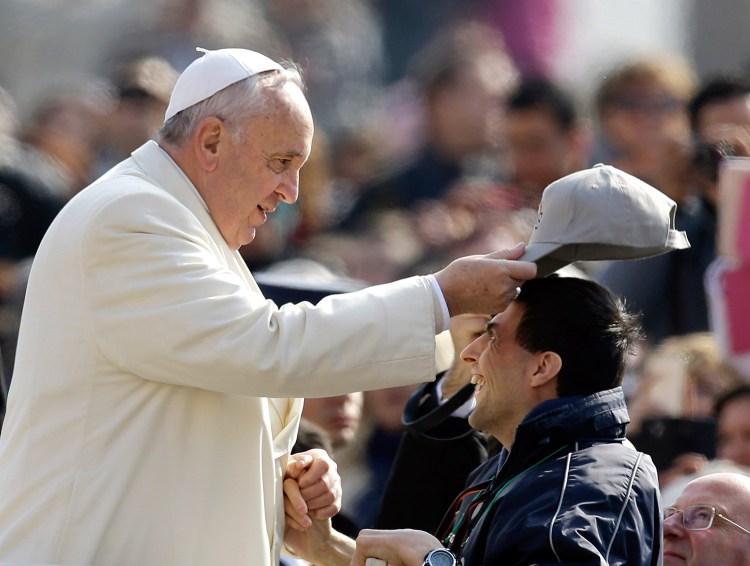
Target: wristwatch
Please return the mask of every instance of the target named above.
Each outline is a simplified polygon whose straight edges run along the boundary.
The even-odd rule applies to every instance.
[[[444,548],[438,548],[428,552],[424,559],[423,566],[457,566],[457,559],[451,551]]]

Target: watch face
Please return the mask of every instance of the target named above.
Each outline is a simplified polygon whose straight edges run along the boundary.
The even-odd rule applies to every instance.
[[[431,552],[428,556],[427,564],[430,566],[456,566],[456,562],[455,559],[450,551],[443,549],[436,549]]]

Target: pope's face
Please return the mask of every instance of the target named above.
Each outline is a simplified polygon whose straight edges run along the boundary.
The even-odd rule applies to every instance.
[[[294,203],[299,195],[299,172],[310,153],[313,134],[313,123],[309,107],[300,89],[292,83],[287,83],[284,88],[271,93],[264,111],[237,124],[224,124],[224,131],[222,156],[202,193],[213,219],[230,248],[236,249],[253,241],[257,227],[265,223],[268,214],[272,213],[281,202]]]

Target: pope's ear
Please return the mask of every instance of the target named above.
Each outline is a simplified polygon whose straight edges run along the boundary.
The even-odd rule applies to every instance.
[[[223,121],[216,117],[207,117],[200,121],[196,128],[193,138],[194,149],[197,160],[202,169],[206,171],[213,171],[218,165],[221,146],[228,136],[228,132]]]
[[[547,351],[540,354],[536,358],[536,364],[531,377],[530,383],[532,387],[542,387],[552,383],[558,375],[562,366],[562,362],[561,357],[556,353],[551,351]]]

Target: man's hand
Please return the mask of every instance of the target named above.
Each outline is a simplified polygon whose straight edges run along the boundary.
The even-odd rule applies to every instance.
[[[340,512],[342,492],[340,478],[337,472],[337,466],[324,450],[314,449],[289,456],[283,487],[284,491],[284,501],[287,527],[298,530],[307,530],[312,524],[311,519],[327,519]]]
[[[465,362],[460,355],[464,348],[472,342],[485,331],[487,323],[491,320],[490,315],[476,314],[465,314],[456,316],[451,319],[450,332],[455,352],[453,364],[441,383],[442,392],[445,399],[450,398],[471,380],[471,365]]]
[[[443,547],[437,539],[426,532],[408,529],[392,530],[377,530],[363,529],[356,540],[356,549],[350,566],[365,566],[366,558],[378,558],[385,561],[391,566],[421,566],[427,553],[431,550]]]
[[[314,519],[310,528],[303,532],[287,528],[285,535],[285,546],[296,555],[311,563],[330,566],[349,566],[355,549],[355,541],[332,529],[330,519],[320,520]]]
[[[491,315],[504,311],[516,296],[516,289],[524,281],[535,277],[537,269],[535,263],[523,261],[515,261],[524,253],[525,245],[519,244],[515,248],[484,255],[468,256],[455,260],[444,269],[435,274],[446,301],[451,317],[467,313],[479,313]]]
[[[310,522],[310,527],[305,530],[290,529],[287,520],[287,527],[285,533],[284,542],[288,550],[293,551],[294,554],[307,560],[313,560],[325,549],[332,535],[331,519],[315,520]]]

